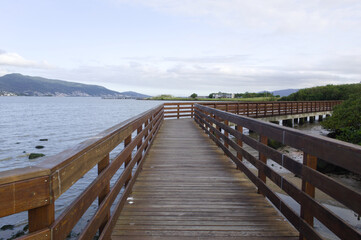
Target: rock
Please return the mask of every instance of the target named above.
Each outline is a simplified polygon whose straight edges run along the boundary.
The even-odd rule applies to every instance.
[[[16,142],[16,144],[20,144],[20,142]]]
[[[29,157],[27,158],[32,159],[33,159],[45,156],[44,154],[38,153],[30,153]]]
[[[39,141],[48,141],[48,139],[39,139]]]
[[[0,228],[0,230],[4,231],[7,230],[13,230],[14,229],[14,225],[13,225],[7,224],[9,225],[5,225]]]
[[[28,223],[27,225],[24,226],[23,230],[24,232],[28,231],[29,227]]]
[[[23,151],[23,153],[26,153],[26,151]]]
[[[37,149],[43,149],[45,147],[41,145],[38,145],[34,147]]]

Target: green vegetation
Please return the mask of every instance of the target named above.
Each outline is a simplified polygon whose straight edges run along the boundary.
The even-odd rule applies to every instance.
[[[286,97],[282,97],[279,101],[305,101],[328,100],[344,100],[348,99],[350,95],[355,94],[361,92],[361,84],[360,83],[356,84],[352,84],[334,85],[329,85],[302,89],[297,92],[290,95]]]
[[[44,154],[40,153],[30,153],[29,157],[27,158],[32,159],[33,159],[45,156]]]
[[[345,101],[341,104],[335,107],[333,113],[332,117],[329,118],[322,122],[320,125],[333,132],[329,135],[337,139],[348,142],[361,145],[361,89],[357,94],[351,95],[348,100]]]
[[[194,99],[198,96],[196,93],[195,93],[194,93],[189,96]]]
[[[247,98],[201,98],[195,97],[197,98],[183,97],[176,97],[169,95],[158,95],[160,96],[150,97],[152,98],[147,98],[147,100],[156,100],[175,101],[273,101],[278,100],[274,97],[267,97]]]
[[[275,97],[275,98],[279,97],[279,95],[275,96],[273,94],[273,93],[265,91],[266,92],[255,93],[251,93],[247,92],[243,93],[236,93],[235,96],[237,98],[252,98],[267,97]]]

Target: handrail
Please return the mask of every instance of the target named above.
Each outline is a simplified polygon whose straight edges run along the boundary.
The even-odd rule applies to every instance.
[[[35,166],[11,170],[0,173],[0,217],[11,215],[23,211],[28,211],[29,219],[29,234],[19,239],[65,239],[69,233],[95,199],[99,198],[99,206],[95,214],[80,235],[79,239],[92,239],[99,229],[101,234],[99,239],[104,239],[110,232],[140,170],[144,159],[164,118],[164,106],[160,105],[137,116],[120,123],[72,148],[51,157],[47,157],[44,161]],[[98,164],[98,175],[92,183],[55,219],[55,200],[60,196],[91,169]],[[123,142],[125,148],[110,162],[109,153]],[[110,180],[123,164],[125,164],[124,170],[114,185],[110,189]],[[116,204],[115,210],[111,214],[110,209],[123,186],[125,189],[120,199]],[[132,157],[132,151],[136,148],[136,154]],[[131,172],[136,165],[136,171]]]
[[[336,100],[334,101],[285,101],[249,102],[239,102],[231,101],[225,102],[221,101],[187,102],[176,102],[164,103],[165,118],[193,118],[194,114],[194,105],[198,104],[233,113],[246,116],[258,118],[287,115],[308,113],[315,112],[332,111],[333,107],[341,103],[343,101]]]
[[[361,194],[321,173],[316,170],[317,157],[355,173],[361,174],[361,146],[355,145],[324,137],[307,134],[300,131],[251,118],[196,104],[195,109],[195,120],[208,135],[247,176],[258,188],[259,192],[266,196],[300,233],[302,237],[309,239],[322,239],[313,227],[313,216],[317,219],[336,235],[342,239],[361,239],[361,233],[344,221],[334,213],[314,200],[315,187],[319,189],[345,206],[360,215],[361,211]],[[267,139],[272,139],[304,152],[304,160],[302,164],[274,149],[267,146]],[[267,159],[270,159],[302,178],[302,190],[267,166]],[[293,210],[277,195],[266,184],[266,176],[301,206],[301,211],[299,215]],[[254,175],[242,162],[243,157],[258,169],[258,176]],[[259,134],[259,141],[243,134],[244,127]],[[259,158],[253,156],[242,147],[243,143],[248,145],[259,152]],[[237,127],[233,128],[228,123],[232,123]],[[235,151],[236,155],[231,151],[230,147]],[[235,140],[228,137],[229,133]]]

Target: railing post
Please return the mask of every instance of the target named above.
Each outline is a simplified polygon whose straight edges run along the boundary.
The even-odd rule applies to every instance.
[[[278,115],[281,115],[281,103],[279,103],[278,106]]]
[[[237,115],[239,115],[239,103],[237,103]]]
[[[194,103],[191,103],[191,118],[194,118]]]
[[[229,133],[224,129],[224,135],[228,138],[229,137]],[[224,123],[226,126],[229,126],[229,121],[227,120],[225,120]],[[224,144],[226,148],[229,148],[229,145],[225,140]]]
[[[258,169],[258,176],[265,184],[266,182],[266,176],[264,172],[262,170]],[[262,144],[267,145],[268,140],[267,136],[261,135],[259,136],[259,140]],[[267,158],[264,154],[260,153],[259,154],[259,160],[266,164],[267,164]],[[258,193],[260,193],[259,189],[258,188]]]
[[[243,134],[243,127],[239,125],[236,125],[235,127],[235,131],[236,130],[242,134]],[[237,138],[237,143],[241,148],[243,147],[243,143],[242,140],[238,139]],[[238,152],[237,153],[237,158],[241,160],[242,162],[242,154]]]
[[[103,190],[100,193],[98,197],[98,205],[100,206],[103,201],[107,195],[110,191],[110,181],[109,181],[103,186]],[[98,175],[108,166],[110,161],[109,158],[109,154],[108,154],[99,162],[98,163]],[[107,211],[105,218],[99,229],[100,234],[101,233],[110,218],[110,207]]]
[[[180,117],[180,106],[181,105],[177,104],[177,119],[181,118]]]
[[[32,233],[50,226],[54,221],[55,217],[55,207],[53,202],[49,204],[41,207],[29,210],[28,211],[28,215],[29,233]]]
[[[249,103],[247,103],[247,116],[249,116]]]
[[[317,157],[316,157],[304,152],[303,155],[303,165],[305,165],[313,169],[317,169]],[[303,218],[312,228],[314,223],[313,219],[313,215],[311,211],[301,204],[301,214],[300,212],[301,218]],[[308,182],[304,180],[302,180],[302,191],[303,191],[308,195],[313,198],[315,197],[315,187],[311,184]],[[301,233],[300,236],[299,240],[303,240],[305,239]]]
[[[143,142],[143,139],[141,139],[137,145],[137,149],[138,151],[141,147]],[[141,127],[138,127],[137,131],[137,135],[139,135],[143,129],[143,125],[139,126]],[[140,161],[142,158],[142,154],[137,162],[137,164],[138,166]]]
[[[124,148],[128,146],[132,140],[132,135],[130,134],[124,141]],[[126,168],[129,164],[131,160],[132,156],[131,152],[130,154],[127,158],[126,156],[125,163],[125,167],[123,168]],[[127,186],[132,176],[132,173],[131,170],[129,176],[125,182],[125,186]]]
[[[256,119],[258,116],[258,103],[256,103]]]

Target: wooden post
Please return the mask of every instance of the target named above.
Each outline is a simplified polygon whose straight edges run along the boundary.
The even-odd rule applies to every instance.
[[[243,127],[239,125],[236,125],[235,128],[236,130],[242,134],[243,134]],[[237,139],[237,143],[242,149],[243,144],[242,140]],[[242,162],[242,154],[238,152],[237,153],[237,158],[239,158]]]
[[[228,138],[229,137],[229,133],[224,129],[224,135]],[[225,125],[229,126],[229,122],[230,121],[226,120],[224,122]],[[228,148],[229,148],[229,144],[226,142],[224,142],[225,147]]]
[[[191,106],[191,118],[194,118],[194,103],[192,103]]]
[[[278,110],[278,115],[281,115],[281,103],[279,103]]]
[[[258,116],[258,103],[256,103],[256,119]]]
[[[107,195],[110,191],[110,181],[108,181],[104,186],[98,197],[98,205],[100,206],[103,201]],[[110,162],[109,158],[109,154],[108,154],[99,162],[98,163],[98,175],[108,166]],[[100,234],[101,233],[110,218],[110,207],[107,211],[106,216],[104,220],[99,229]]]
[[[124,141],[124,148],[128,146],[132,140],[132,135],[129,135]],[[131,160],[132,156],[131,153],[125,160],[125,167],[123,168],[126,168],[129,164]],[[126,187],[129,182],[132,176],[132,175],[131,171],[128,178],[125,182],[125,185]]]
[[[239,115],[239,103],[237,103],[237,115]]]
[[[141,147],[143,142],[143,139],[141,139],[141,140],[137,145],[137,149],[138,151]],[[141,125],[137,130],[137,134],[138,136],[141,132],[143,128],[143,125]],[[137,159],[137,165],[139,165],[139,161],[141,160],[142,156],[142,154],[139,159],[138,161]]]
[[[258,176],[265,184],[266,182],[266,176],[264,172],[259,169],[258,172]],[[268,140],[267,136],[260,135],[259,137],[259,141],[263,144],[267,145]],[[260,153],[259,154],[259,160],[266,164],[267,164],[267,158],[264,154]],[[259,193],[260,193],[259,189],[258,192]]]
[[[181,118],[180,117],[180,106],[181,105],[177,104],[177,119]]]
[[[50,204],[37,208],[29,210],[28,211],[28,215],[29,233],[32,233],[37,231],[48,227],[54,222],[55,216],[55,210],[54,203],[50,203]]]
[[[149,119],[147,119],[144,124],[144,128],[146,128],[148,125]],[[150,131],[146,131],[144,137],[144,139],[146,139],[148,135],[148,132]],[[146,150],[148,146],[148,142],[145,143],[144,152]]]
[[[303,159],[303,165],[305,165],[313,169],[317,169],[317,157],[311,155],[304,152]],[[301,214],[300,212],[301,218],[303,218],[312,228],[314,224],[312,212],[305,207],[301,204]],[[315,188],[313,185],[306,181],[302,180],[302,191],[303,191],[308,195],[313,198],[315,197]],[[300,233],[300,240],[304,240],[305,238]]]

